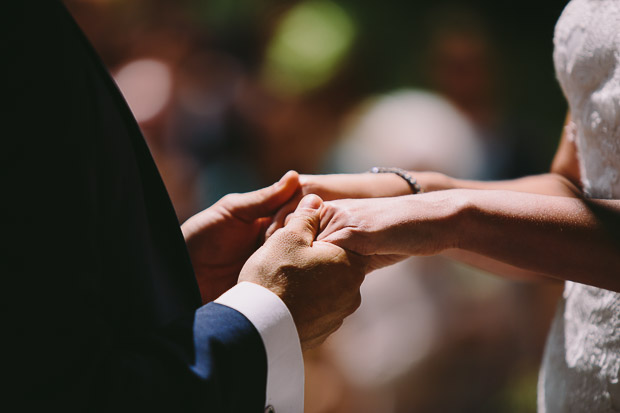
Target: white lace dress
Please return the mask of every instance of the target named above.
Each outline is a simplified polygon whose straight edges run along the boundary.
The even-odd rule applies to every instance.
[[[591,197],[620,199],[620,0],[572,0],[565,9],[556,26],[554,59],[557,75],[569,104],[573,121],[569,128],[578,149],[582,179],[586,194]],[[538,413],[579,412],[620,412],[620,294],[568,281],[550,332],[539,379]]]

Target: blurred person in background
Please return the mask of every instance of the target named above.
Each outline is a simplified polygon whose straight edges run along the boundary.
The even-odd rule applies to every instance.
[[[5,115],[5,129],[14,132],[5,141],[2,183],[7,221],[2,232],[8,243],[3,249],[2,272],[4,277],[2,369],[6,384],[0,389],[4,403],[21,411],[55,410],[72,411],[146,411],[303,412],[303,368],[301,351],[322,343],[360,303],[359,289],[367,267],[365,258],[352,255],[333,245],[316,241],[322,200],[312,195],[303,201],[289,224],[263,244],[264,232],[273,214],[299,190],[298,174],[290,172],[273,185],[254,192],[229,195],[180,225],[137,123],[113,81],[68,11],[59,1],[42,0],[8,5],[7,42],[2,51],[6,62],[7,99],[11,104]],[[159,89],[135,112],[145,122],[165,106],[167,65],[143,59],[119,71],[120,81],[138,67]]]

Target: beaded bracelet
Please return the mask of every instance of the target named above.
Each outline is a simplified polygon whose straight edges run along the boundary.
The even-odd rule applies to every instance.
[[[410,188],[413,194],[423,193],[423,190],[414,177],[405,170],[400,168],[392,167],[372,167],[369,172],[377,174],[378,173],[392,173],[397,175],[406,181]]]

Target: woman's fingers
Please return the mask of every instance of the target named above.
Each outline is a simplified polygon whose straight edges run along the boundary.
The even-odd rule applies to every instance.
[[[265,239],[268,239],[276,231],[286,225],[287,219],[290,215],[294,212],[302,198],[302,193],[298,192],[296,195],[279,209],[274,216],[271,223],[268,227],[265,233]]]
[[[355,208],[354,205],[360,201],[346,200],[325,202],[322,210],[319,230],[320,230],[317,240],[328,242],[357,253],[365,255],[360,243],[365,236],[364,231],[359,224],[365,220],[364,216],[367,211],[362,208]]]
[[[348,199],[325,202],[321,214],[320,230],[317,240],[328,242],[361,255],[366,255],[403,253],[403,249],[395,248],[393,240],[394,229],[403,225],[402,214],[402,206],[394,203],[400,200],[396,198],[378,198],[373,199]]]

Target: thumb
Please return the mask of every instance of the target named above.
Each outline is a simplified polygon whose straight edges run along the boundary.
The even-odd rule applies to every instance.
[[[245,221],[253,221],[259,218],[271,216],[293,196],[299,188],[299,176],[297,172],[293,171],[289,171],[276,183],[268,187],[252,192],[240,194],[231,194],[222,199],[223,207],[236,217]]]
[[[320,212],[323,202],[319,196],[312,194],[306,196],[302,199],[294,213],[291,215],[284,228],[286,230],[294,233],[302,238],[305,243],[309,246],[313,243],[319,230],[320,216]]]

